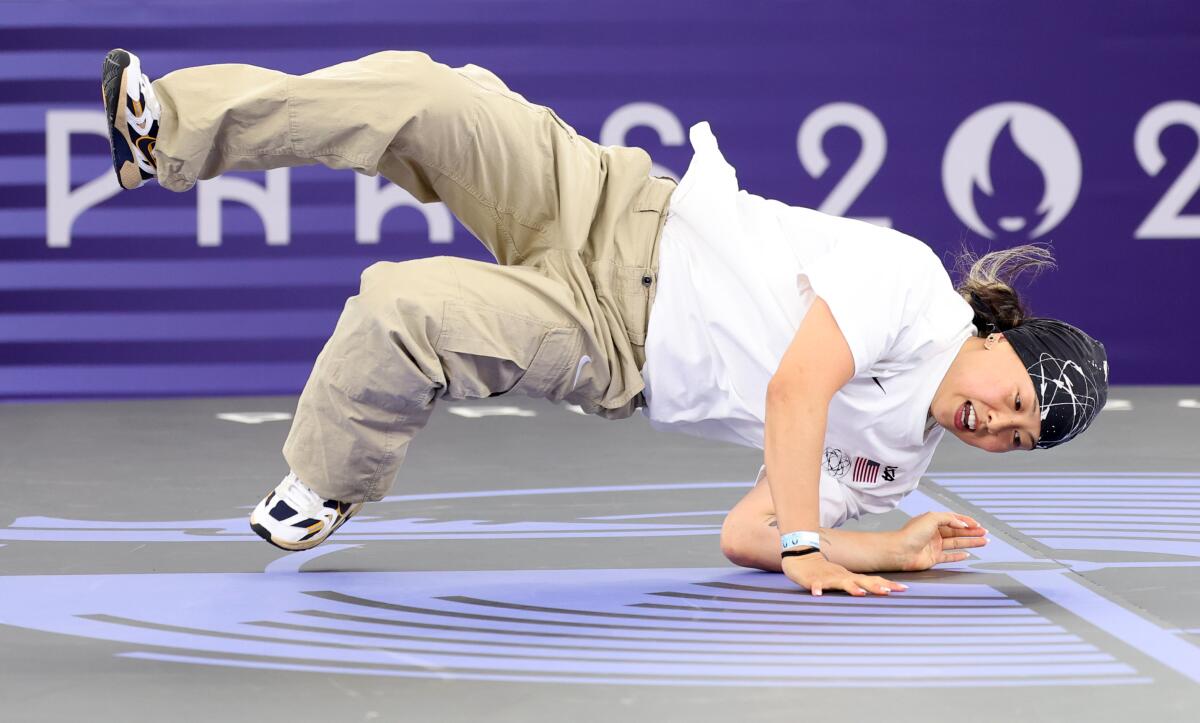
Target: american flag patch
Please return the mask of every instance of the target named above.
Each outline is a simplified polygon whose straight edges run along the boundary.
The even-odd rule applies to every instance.
[[[860,483],[873,483],[877,482],[880,468],[880,463],[870,459],[862,457],[856,457],[853,470],[853,481]]]

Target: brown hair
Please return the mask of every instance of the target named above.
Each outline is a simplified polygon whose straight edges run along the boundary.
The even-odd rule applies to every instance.
[[[997,330],[1001,332],[1014,328],[1030,314],[1012,285],[1016,277],[1029,270],[1035,275],[1048,268],[1055,268],[1055,261],[1050,248],[1032,244],[1028,244],[991,252],[979,257],[964,247],[955,264],[956,270],[962,279],[955,289],[967,301],[975,312],[973,322],[982,336]]]

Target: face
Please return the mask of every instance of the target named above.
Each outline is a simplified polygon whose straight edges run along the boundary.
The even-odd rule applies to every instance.
[[[1015,352],[1001,334],[993,334],[987,340],[974,337],[967,340],[939,386],[931,405],[931,411],[937,423],[967,444],[992,452],[1003,452],[1032,449],[1041,435],[1040,416],[1032,380]]]

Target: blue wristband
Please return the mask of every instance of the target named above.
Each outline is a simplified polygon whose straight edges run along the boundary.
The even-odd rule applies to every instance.
[[[805,546],[820,549],[820,538],[818,532],[802,531],[781,535],[781,541],[782,549],[787,550],[794,547]]]

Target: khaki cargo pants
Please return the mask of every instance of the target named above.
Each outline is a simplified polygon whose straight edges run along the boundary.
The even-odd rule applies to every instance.
[[[184,69],[163,77],[153,85],[163,108],[155,156],[161,185],[177,192],[229,170],[322,164],[385,177],[424,202],[442,201],[491,251],[500,265],[446,257],[371,265],[362,275],[360,293],[350,298],[303,391],[283,454],[296,474],[324,497],[354,502],[380,499],[390,488],[412,437],[428,422],[435,398],[483,398],[511,392],[580,404],[588,412],[612,418],[626,417],[641,404],[643,347],[657,271],[657,241],[674,181],[649,177],[650,159],[641,149],[600,146],[580,136],[550,109],[527,102],[487,70],[471,65],[453,69],[417,52],[385,52],[299,76],[246,65],[219,65]]]

